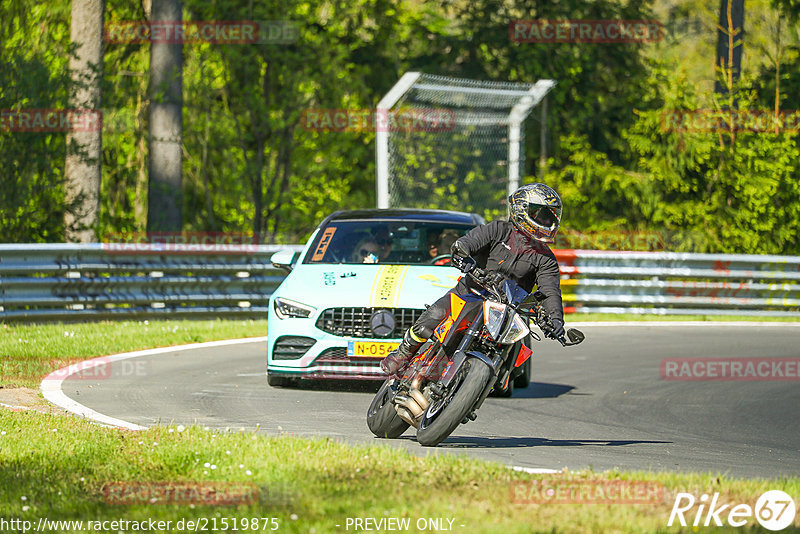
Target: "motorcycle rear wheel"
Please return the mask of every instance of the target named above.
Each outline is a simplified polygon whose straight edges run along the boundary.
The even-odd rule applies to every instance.
[[[471,359],[464,363],[463,374],[463,379],[452,388],[443,399],[431,404],[422,415],[417,432],[417,441],[424,446],[436,446],[453,432],[469,413],[491,377],[492,371],[485,363],[476,359]]]
[[[399,417],[391,401],[393,397],[391,387],[395,379],[387,379],[378,391],[372,401],[368,409],[367,416],[367,424],[371,432],[377,437],[393,439],[401,436],[410,425],[405,421]]]

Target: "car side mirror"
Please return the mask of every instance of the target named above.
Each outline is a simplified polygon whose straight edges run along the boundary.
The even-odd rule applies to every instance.
[[[273,254],[270,258],[271,265],[276,268],[281,269],[291,272],[296,252],[291,250],[282,250]]]

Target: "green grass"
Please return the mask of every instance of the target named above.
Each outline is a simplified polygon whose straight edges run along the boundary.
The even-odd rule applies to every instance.
[[[772,480],[738,480],[704,474],[625,472],[575,472],[552,475],[532,475],[514,472],[502,465],[447,455],[421,458],[388,446],[353,447],[328,439],[302,439],[287,435],[269,436],[242,431],[216,432],[199,428],[159,427],[137,432],[104,428],[73,417],[49,414],[0,410],[0,519],[49,520],[173,520],[187,520],[223,518],[278,518],[280,532],[345,532],[347,517],[410,518],[413,524],[420,518],[452,518],[454,532],[626,532],[679,531],[665,526],[677,492],[688,492],[697,496],[719,492],[723,502],[752,503],[768,489],[781,489],[794,496],[800,495],[800,477]],[[37,386],[41,376],[54,369],[83,358],[152,347],[266,334],[266,321],[145,321],[38,325],[3,325],[0,340],[4,385]],[[652,504],[529,504],[512,502],[518,483],[577,484],[588,480],[649,481],[665,487],[663,498]],[[177,504],[108,504],[104,499],[104,485],[134,482],[158,482],[209,489],[209,484],[245,484],[260,494],[253,504],[212,506]],[[620,320],[620,316],[596,315],[592,320]],[[739,532],[758,531],[757,527],[737,529]],[[52,531],[80,531],[63,526]]]
[[[630,321],[642,322],[655,321],[698,321],[719,322],[723,321],[756,322],[763,322],[800,323],[800,318],[794,317],[774,317],[752,316],[728,315],[651,315],[629,314],[591,313],[576,313],[566,315],[566,322],[613,321],[613,322]]]
[[[0,385],[4,387],[37,387],[42,378],[50,372],[80,360],[92,357],[143,349],[207,341],[266,335],[266,320],[166,320],[52,324],[0,324]]]
[[[0,411],[0,505],[3,517],[37,521],[41,516],[61,520],[166,519],[278,517],[281,532],[345,532],[346,517],[403,518],[452,518],[455,531],[513,533],[548,532],[650,532],[665,528],[676,492],[720,493],[722,502],[753,503],[767,489],[781,489],[792,495],[800,495],[800,479],[765,480],[736,480],[700,474],[593,472],[536,475],[514,472],[502,465],[446,455],[423,458],[386,446],[350,446],[328,439],[302,439],[286,435],[268,437],[244,432],[214,432],[199,428],[159,427],[139,432],[103,428],[75,418],[29,412],[13,413]],[[512,484],[537,480],[552,484],[599,479],[651,481],[665,486],[664,496],[654,504],[520,504],[512,502]],[[107,504],[102,491],[106,484],[132,481],[180,484],[245,483],[260,487],[259,503],[234,506],[193,506],[173,504]]]

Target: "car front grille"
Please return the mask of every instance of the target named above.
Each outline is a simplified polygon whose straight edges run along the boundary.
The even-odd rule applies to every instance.
[[[334,363],[349,362],[350,360],[347,354],[347,349],[343,347],[334,347],[322,351],[319,356],[315,359],[315,363]]]
[[[276,340],[273,350],[273,360],[295,360],[301,358],[315,344],[316,340],[312,338],[301,336],[282,336]]]
[[[395,324],[394,330],[389,335],[377,336],[371,331],[370,321],[374,311],[388,308],[356,307],[341,307],[339,308],[330,308],[323,311],[316,323],[316,327],[327,333],[343,337],[366,338],[374,338],[378,337],[393,338],[401,337],[406,330],[412,326],[424,310],[411,308],[393,308],[387,309],[393,313]]]
[[[380,378],[385,376],[380,368],[380,358],[354,357],[348,356],[346,347],[333,347],[324,350],[316,357],[312,365],[322,369],[322,373],[332,377],[335,375],[341,375],[341,377],[359,378]]]

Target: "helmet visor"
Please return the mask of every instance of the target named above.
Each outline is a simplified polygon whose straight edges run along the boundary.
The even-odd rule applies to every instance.
[[[527,208],[527,214],[533,222],[545,228],[553,228],[558,226],[560,222],[560,211],[549,206],[538,204],[529,204]]]

